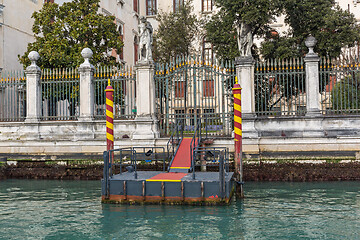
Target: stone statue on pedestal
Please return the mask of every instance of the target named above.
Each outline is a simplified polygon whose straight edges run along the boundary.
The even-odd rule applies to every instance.
[[[150,22],[147,21],[145,17],[141,17],[140,19],[139,30],[139,38],[140,55],[139,62],[151,62],[153,61],[152,57],[152,53],[153,33],[153,29],[150,23]]]
[[[235,25],[236,25],[237,35],[239,36],[237,37],[239,52],[240,50],[240,56],[243,57],[247,57],[252,56],[251,52],[251,48],[253,44],[253,35],[251,29],[251,27],[247,24],[238,21]]]

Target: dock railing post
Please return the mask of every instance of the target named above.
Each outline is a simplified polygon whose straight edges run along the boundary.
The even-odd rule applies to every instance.
[[[242,182],[243,184],[242,153],[242,126],[241,103],[241,86],[238,84],[237,77],[235,79],[235,83],[233,87],[234,103],[234,119],[235,151],[234,157],[235,165],[235,171],[237,184],[236,187],[236,196],[242,198],[243,196],[243,189]]]
[[[219,180],[220,194],[220,198],[225,198],[225,181],[224,164],[224,152],[222,152],[220,153],[219,170]]]
[[[104,151],[103,154],[104,163],[103,176],[104,184],[105,198],[108,199],[109,197],[109,157],[108,151]]]

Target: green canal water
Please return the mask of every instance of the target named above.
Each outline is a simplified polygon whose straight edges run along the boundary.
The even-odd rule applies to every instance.
[[[360,239],[360,182],[287,183],[280,182],[253,183],[249,182],[245,184],[246,199],[234,202],[229,206],[214,206],[210,207],[194,206],[160,206],[150,205],[144,206],[104,205],[100,203],[100,181],[59,181],[37,180],[6,180],[0,182],[0,239]]]

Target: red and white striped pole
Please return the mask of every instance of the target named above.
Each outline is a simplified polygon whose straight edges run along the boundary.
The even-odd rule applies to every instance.
[[[234,103],[234,132],[235,138],[234,136],[235,144],[235,154],[234,158],[235,162],[235,170],[237,178],[238,183],[237,188],[237,195],[241,197],[243,197],[243,190],[242,186],[243,178],[242,157],[242,126],[241,105],[241,87],[238,83],[238,80],[236,76],[235,78],[235,83],[233,87]]]
[[[107,151],[112,150],[114,147],[114,131],[113,122],[114,118],[113,111],[113,107],[114,103],[113,102],[114,94],[114,90],[112,86],[110,84],[110,78],[108,81],[108,85],[105,90],[106,94],[106,127],[107,147]],[[113,162],[113,157],[112,160]]]

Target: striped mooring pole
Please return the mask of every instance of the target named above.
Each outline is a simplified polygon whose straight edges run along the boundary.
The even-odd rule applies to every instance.
[[[113,122],[114,118],[113,109],[114,102],[113,104],[114,94],[114,90],[112,86],[110,84],[110,79],[108,79],[108,85],[105,90],[106,94],[106,127],[107,147],[107,151],[112,150],[114,147],[114,137]],[[113,158],[111,158],[111,163],[113,160]]]
[[[234,130],[235,152],[234,156],[235,164],[235,168],[237,184],[236,189],[236,193],[238,197],[243,197],[243,177],[242,154],[242,126],[241,103],[241,87],[239,83],[238,85],[238,80],[236,76],[235,78],[235,83],[232,90],[233,90],[234,100]]]

